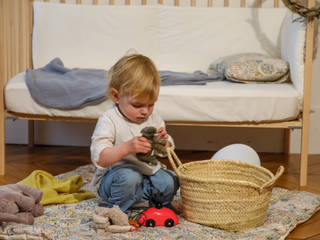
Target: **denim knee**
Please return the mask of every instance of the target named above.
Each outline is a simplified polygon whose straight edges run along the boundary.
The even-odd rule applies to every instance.
[[[129,190],[130,189],[135,188],[142,183],[143,177],[140,173],[130,168],[121,168],[117,170],[113,177],[112,184],[118,187],[125,187],[125,190]]]
[[[143,189],[142,185],[143,181],[143,176],[138,172],[133,169],[129,168],[119,168],[117,169],[113,169],[105,175],[100,185],[99,190],[99,194],[100,196],[108,207],[112,207],[114,205],[119,205],[121,210],[125,211],[133,204],[141,199],[143,195]]]
[[[159,203],[163,204],[161,205],[166,205],[170,204],[174,197],[178,188],[179,188],[179,184],[178,179],[174,172],[173,172],[169,170],[160,169],[157,173],[149,177],[149,180],[147,184],[144,184],[145,190],[149,196],[149,199],[150,205],[155,205]]]

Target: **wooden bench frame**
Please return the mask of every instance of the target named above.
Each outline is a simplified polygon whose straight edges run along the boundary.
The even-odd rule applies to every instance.
[[[24,71],[28,68],[32,68],[32,37],[33,17],[32,4],[34,0],[1,0],[0,3],[0,65],[0,158],[0,175],[5,175],[5,118],[9,116],[28,120],[29,140],[29,146],[33,148],[34,142],[34,121],[39,120],[74,121],[91,122],[96,120],[67,117],[53,117],[42,115],[35,115],[10,112],[6,111],[4,96],[4,89],[8,80],[17,74]],[[167,122],[168,125],[229,127],[262,128],[279,128],[285,130],[284,139],[285,152],[289,152],[290,129],[295,128],[301,128],[301,147],[300,170],[300,186],[306,186],[307,182],[308,150],[310,107],[310,91],[311,87],[313,50],[314,20],[307,22],[305,62],[305,74],[303,104],[303,110],[300,118],[291,121],[264,123],[230,123],[226,122],[222,123],[212,122]],[[309,0],[307,4],[309,8],[315,5],[315,0]],[[214,0],[207,0],[208,7],[214,7]],[[279,7],[279,0],[269,0],[274,2],[274,8]],[[240,0],[240,7],[246,7],[246,0]],[[190,6],[196,6],[196,0],[190,0]],[[261,8],[263,0],[257,0],[257,6]],[[179,6],[179,0],[172,0],[175,6]],[[125,5],[131,5],[131,0],[124,0]],[[225,7],[229,7],[229,0],[224,0]],[[141,5],[146,5],[148,0],[141,0]],[[92,4],[99,4],[99,0],[92,0]],[[109,0],[110,5],[114,5],[116,0]],[[78,4],[82,4],[82,0],[74,0]],[[158,0],[158,4],[163,4],[165,0]],[[66,0],[60,0],[61,3],[66,3]],[[46,3],[50,0],[42,0]]]

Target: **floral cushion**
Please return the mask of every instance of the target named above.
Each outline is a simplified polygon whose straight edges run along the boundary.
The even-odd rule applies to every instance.
[[[220,58],[210,64],[209,69],[209,73],[218,72],[223,73],[228,80],[237,82],[248,83],[264,83],[268,82],[277,83],[281,83],[289,79],[289,67],[288,62],[281,59],[273,58],[261,54],[249,53],[246,54],[238,54]]]

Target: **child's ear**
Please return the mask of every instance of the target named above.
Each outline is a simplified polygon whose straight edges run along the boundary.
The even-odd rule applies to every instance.
[[[116,88],[111,88],[110,93],[111,97],[114,102],[114,103],[118,104],[119,102],[119,94],[118,90],[114,89]]]

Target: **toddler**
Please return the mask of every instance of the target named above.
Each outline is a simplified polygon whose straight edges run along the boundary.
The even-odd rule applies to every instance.
[[[166,132],[164,122],[155,110],[154,105],[158,97],[160,84],[160,78],[157,69],[153,63],[148,57],[134,53],[133,55],[125,56],[118,60],[108,73],[108,77],[110,80],[108,91],[108,96],[113,100],[114,105],[100,116],[95,128],[92,138],[91,149],[91,157],[93,164],[97,167],[92,183],[96,185],[98,190],[98,194],[102,199],[102,204],[108,207],[118,205],[122,211],[127,211],[132,205],[148,201],[150,206],[154,206],[159,203],[165,206],[170,204],[179,186],[177,177],[173,172],[166,169],[159,162],[155,165],[151,165],[145,162],[137,160],[136,153],[146,153],[151,150],[151,146],[147,139],[141,136],[140,131],[147,126],[152,126],[158,129],[158,138],[167,140],[167,147],[174,147],[173,139]]]

